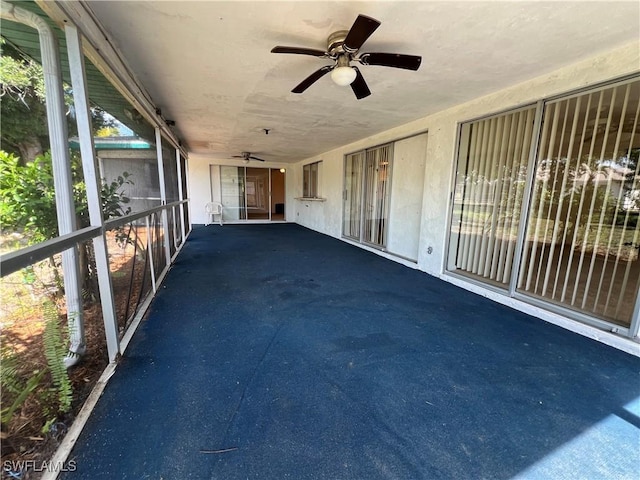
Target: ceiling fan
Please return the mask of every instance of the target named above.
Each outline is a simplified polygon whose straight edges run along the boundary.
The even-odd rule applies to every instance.
[[[231,158],[242,158],[245,163],[249,163],[250,160],[254,160],[258,161],[265,162],[265,160],[254,156],[249,152],[242,152],[241,155],[235,155]]]
[[[374,65],[406,69],[416,71],[420,67],[422,56],[387,53],[365,53],[359,54],[359,50],[365,42],[380,25],[379,21],[360,13],[349,31],[343,30],[332,33],[328,38],[326,51],[302,47],[277,46],[272,49],[271,53],[301,54],[330,59],[335,61],[334,65],[325,65],[310,75],[293,89],[292,93],[302,93],[323,76],[330,72],[333,81],[337,84],[343,86],[350,85],[357,99],[361,99],[370,95],[371,93],[359,69],[355,66],[351,66],[350,62],[357,62],[363,65]]]

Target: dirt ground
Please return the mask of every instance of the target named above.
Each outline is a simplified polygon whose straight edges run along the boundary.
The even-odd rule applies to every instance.
[[[46,396],[53,383],[47,373],[35,391],[30,394],[7,425],[3,425],[0,433],[2,470],[1,478],[39,479],[42,474],[31,467],[21,472],[7,467],[22,465],[40,465],[52,457],[108,362],[105,335],[100,303],[98,299],[85,298],[83,309],[87,350],[80,363],[68,370],[73,389],[73,399],[71,412],[57,416],[49,432],[43,433],[42,428],[53,416],[46,413]],[[34,267],[32,272],[17,272],[2,279],[0,286],[0,338],[4,350],[8,348],[17,356],[17,367],[24,379],[32,376],[34,371],[46,369],[47,361],[44,354],[43,341],[44,323],[41,304],[47,299],[54,300],[60,314],[61,331],[66,332],[66,309],[63,296],[56,295],[55,279],[49,261],[44,261]],[[124,247],[113,238],[109,238],[110,266],[119,331],[122,335],[139,306],[151,289],[149,267],[146,261],[146,250],[140,247],[146,244],[146,233],[139,230],[133,241]],[[4,394],[2,398],[2,409],[8,407],[15,396]],[[6,251],[7,244],[0,239],[0,246]]]

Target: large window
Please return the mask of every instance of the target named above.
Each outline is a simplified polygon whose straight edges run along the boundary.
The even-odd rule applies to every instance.
[[[448,261],[448,269],[549,304],[554,304],[623,327],[630,327],[640,284],[640,226],[637,221],[640,210],[640,180],[638,159],[640,151],[640,81],[636,79],[611,86],[546,102],[542,105],[540,126],[534,126],[536,108],[532,107],[489,118],[463,124],[461,128]],[[528,160],[535,142],[535,162]],[[527,212],[526,218],[520,218],[522,210]]]

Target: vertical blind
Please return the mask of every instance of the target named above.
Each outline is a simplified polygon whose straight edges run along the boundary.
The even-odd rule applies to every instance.
[[[366,154],[365,173],[365,216],[363,237],[363,241],[365,242],[384,247],[386,245],[389,196],[390,184],[389,182],[391,145],[386,145],[373,149],[367,150]]]
[[[390,178],[392,154],[392,145],[388,144],[345,156],[345,186],[343,208],[343,236],[380,247],[386,246],[388,224],[390,189]]]
[[[361,152],[349,155],[345,159],[345,184],[343,214],[343,235],[356,240],[360,240],[361,220],[362,188],[363,180],[362,178],[365,153]]]
[[[534,131],[535,106],[464,124],[461,126],[449,248],[448,269],[506,289],[514,275],[517,292],[629,328],[640,287],[640,126],[640,79],[628,81],[547,102],[542,107],[540,132]],[[528,158],[534,141],[537,148],[532,180],[527,180]],[[527,215],[522,229],[520,215],[525,210]],[[523,205],[528,187],[530,195],[527,205]],[[522,245],[522,252],[516,252],[517,245]],[[520,258],[519,265],[514,265],[514,258]]]
[[[638,121],[640,110],[640,82],[636,81],[548,103],[544,107],[543,122],[522,265],[517,286],[523,292],[591,314],[599,316],[624,326],[629,326],[640,279],[638,256],[639,238],[639,188],[638,155],[640,144]]]
[[[454,197],[454,206],[449,266],[457,271],[481,278],[503,286],[508,284],[511,272],[515,248],[529,153],[531,145],[535,113],[535,108],[527,108],[507,114],[464,124],[461,130],[458,167]]]

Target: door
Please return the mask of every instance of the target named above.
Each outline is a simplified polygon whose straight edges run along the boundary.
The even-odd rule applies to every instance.
[[[285,169],[278,169],[226,166],[220,166],[220,197],[223,208],[223,222],[252,221],[285,221]],[[218,198],[214,190],[212,198]]]
[[[380,248],[385,248],[388,234],[388,227],[391,163],[392,153],[390,144],[346,156],[345,162],[345,185],[343,209],[343,236]]]
[[[265,168],[258,168],[246,167],[245,172],[246,208],[246,218],[249,220],[270,220],[270,170]]]
[[[348,155],[345,159],[345,174],[344,172],[345,184],[343,210],[343,236],[360,241],[362,202],[362,192],[363,176],[364,152]]]
[[[245,180],[245,176],[244,167],[221,166],[220,172],[221,194],[221,201],[223,208],[223,222],[231,222],[246,219]]]
[[[285,221],[285,181],[286,171],[283,167],[282,169],[271,169],[271,221]]]

